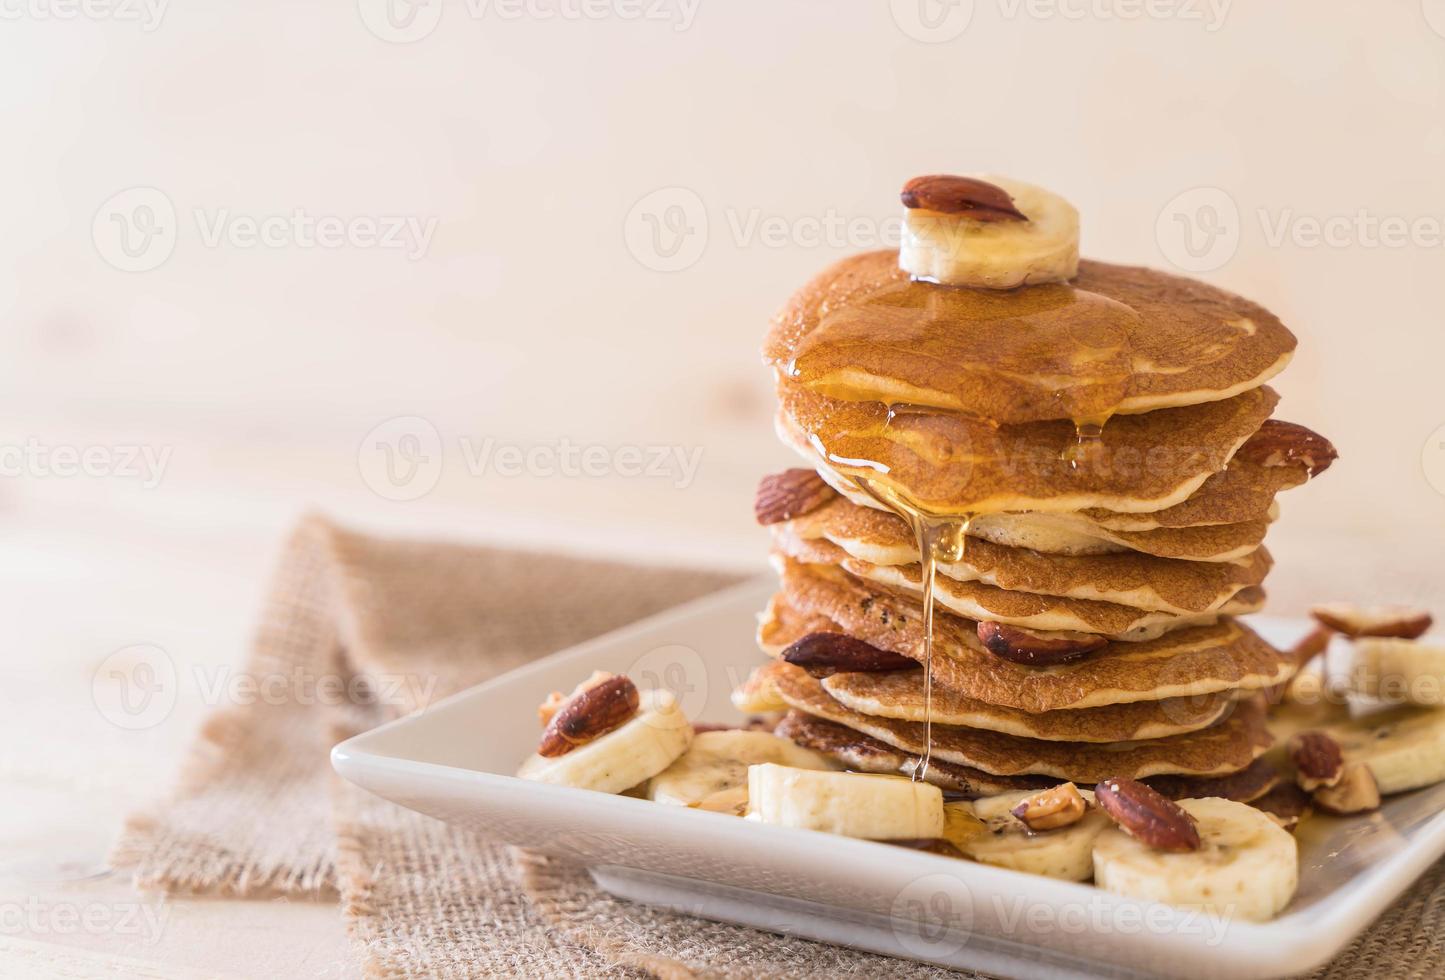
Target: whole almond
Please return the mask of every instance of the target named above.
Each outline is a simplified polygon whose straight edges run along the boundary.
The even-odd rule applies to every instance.
[[[1329,440],[1306,427],[1294,423],[1270,419],[1238,450],[1237,457],[1264,466],[1280,466],[1303,465],[1311,478],[1320,475],[1338,458],[1338,452]]]
[[[921,210],[958,215],[983,222],[1024,221],[1029,220],[1016,206],[1011,196],[1003,189],[993,184],[974,178],[949,175],[927,175],[913,178],[906,183],[900,196],[905,207],[911,210]]]
[[[1094,789],[1097,805],[1124,831],[1148,846],[1167,852],[1187,852],[1199,850],[1201,843],[1193,818],[1183,809],[1154,790],[1134,779],[1114,778],[1099,782]]]
[[[782,651],[780,660],[807,669],[816,675],[818,671],[835,672],[879,672],[918,668],[920,664],[911,658],[877,648],[863,641],[844,634],[832,632],[815,632],[800,638]]]
[[[1308,792],[1324,787],[1334,786],[1340,781],[1344,767],[1344,762],[1341,747],[1333,738],[1323,732],[1304,732],[1295,735],[1289,741],[1288,752],[1298,771],[1297,781],[1301,788]]]
[[[756,492],[754,506],[756,520],[761,525],[771,525],[794,519],[816,510],[838,495],[815,471],[803,468],[793,468],[763,478]]]
[[[1109,644],[1104,636],[1074,633],[1040,633],[1002,623],[978,622],[977,635],[987,650],[997,656],[1015,663],[1037,666],[1046,666],[1074,661]]]
[[[635,684],[626,676],[614,676],[584,690],[563,704],[548,724],[541,737],[537,754],[546,757],[561,756],[619,727],[636,714],[640,704],[640,696]]]

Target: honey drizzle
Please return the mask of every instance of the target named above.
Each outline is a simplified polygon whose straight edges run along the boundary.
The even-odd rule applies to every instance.
[[[929,513],[890,488],[862,476],[852,476],[854,485],[906,521],[913,531],[918,551],[921,572],[924,649],[923,663],[924,671],[925,746],[922,758],[916,762],[910,775],[914,782],[925,780],[932,757],[932,696],[933,682],[934,598],[937,562],[959,562],[965,555],[967,531],[973,519],[972,515],[945,517]]]

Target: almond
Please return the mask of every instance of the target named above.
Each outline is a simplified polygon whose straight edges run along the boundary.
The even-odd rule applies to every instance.
[[[1349,603],[1331,603],[1314,606],[1310,614],[1325,627],[1353,638],[1374,637],[1416,639],[1428,632],[1433,623],[1433,616],[1428,612],[1401,605],[1362,606]]]
[[[1045,666],[1075,661],[1109,644],[1107,638],[1098,635],[1067,632],[1043,633],[995,622],[979,622],[977,628],[978,638],[990,652],[1011,662],[1037,666]]]
[[[1324,472],[1339,457],[1336,449],[1326,438],[1303,426],[1293,423],[1270,419],[1237,451],[1238,458],[1267,467],[1300,465],[1305,466],[1311,479]]]
[[[866,642],[844,634],[832,632],[815,632],[802,637],[783,650],[779,658],[786,662],[807,669],[817,677],[820,670],[827,673],[846,672],[879,672],[918,668],[920,664],[910,658],[874,647]]]
[[[1095,800],[1122,830],[1149,846],[1167,852],[1186,852],[1199,850],[1201,842],[1192,817],[1180,807],[1149,787],[1133,779],[1113,778],[1098,783],[1095,788]]]
[[[792,468],[763,478],[756,492],[754,506],[756,521],[762,525],[772,525],[796,518],[814,511],[838,495],[815,471],[804,468]]]
[[[613,676],[587,688],[565,702],[552,718],[542,735],[538,750],[539,755],[550,758],[560,756],[619,727],[638,712],[640,701],[639,693],[634,683],[626,676]]]
[[[928,175],[913,178],[904,185],[900,196],[905,208],[957,215],[982,222],[1027,221],[1028,217],[1018,210],[1009,194],[999,186],[974,178],[946,175]]]
[[[1303,818],[1309,813],[1311,805],[1311,796],[1294,783],[1282,783],[1260,798],[1251,802],[1252,806],[1270,815],[1282,828],[1292,831]]]
[[[1029,796],[1010,810],[1011,814],[1022,822],[1030,831],[1041,832],[1068,826],[1083,818],[1087,810],[1087,803],[1071,781]]]
[[[1340,782],[1344,766],[1341,748],[1333,738],[1323,732],[1303,732],[1292,737],[1288,744],[1288,752],[1298,771],[1296,781],[1303,790],[1310,793],[1321,787],[1332,787]]]
[[[571,693],[565,695],[560,691],[553,691],[548,697],[538,708],[539,721],[544,728],[548,725],[557,712],[567,701],[588,689],[614,676],[613,674],[603,671],[594,671],[589,678],[576,686]]]
[[[1313,792],[1313,802],[1319,809],[1332,814],[1344,816],[1373,811],[1381,806],[1381,796],[1377,781],[1365,764],[1353,763],[1346,765],[1336,785],[1321,787]]]

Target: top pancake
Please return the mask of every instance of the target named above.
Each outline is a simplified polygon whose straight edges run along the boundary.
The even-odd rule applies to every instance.
[[[1095,507],[1122,513],[1155,512],[1185,502],[1209,477],[1226,468],[1237,451],[1269,419],[1279,395],[1264,386],[1225,400],[1112,419],[1087,457],[1073,462],[1068,456],[1077,436],[1067,421],[994,426],[954,413],[933,412],[894,414],[882,403],[839,401],[785,381],[779,383],[779,431],[785,443],[796,448],[810,446],[836,471],[855,480],[864,479],[878,491],[896,494],[920,509],[940,515],[1018,511],[1073,512]]]
[[[1261,385],[1287,365],[1296,339],[1271,313],[1254,303],[1203,283],[1152,270],[1084,260],[1075,282],[1025,287],[1006,291],[940,286],[911,280],[892,250],[852,256],[831,266],[797,292],[773,320],[763,353],[780,371],[818,393],[844,400],[918,405],[966,413],[1004,423],[1062,419],[1088,421],[1225,399]]]

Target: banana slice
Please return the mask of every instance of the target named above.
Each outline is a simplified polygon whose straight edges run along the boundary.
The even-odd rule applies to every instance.
[[[519,767],[518,776],[525,779],[609,793],[620,793],[648,780],[662,771],[686,751],[693,738],[693,727],[668,691],[656,690],[642,693],[638,714],[620,727],[563,755],[549,758],[534,754]]]
[[[1433,707],[1445,706],[1445,646],[1422,643],[1408,639],[1386,638],[1360,638],[1351,645],[1347,675],[1349,688],[1358,693],[1383,699],[1393,704],[1405,703]]]
[[[1077,276],[1079,257],[1079,212],[1067,200],[1036,186],[995,175],[975,178],[1004,189],[1028,220],[981,221],[961,215],[914,208],[906,209],[899,261],[900,267],[918,279],[949,285],[1010,289],[1021,285],[1067,281]]]
[[[1113,826],[1098,837],[1093,850],[1095,883],[1108,891],[1189,908],[1200,908],[1222,916],[1262,922],[1274,917],[1290,902],[1298,884],[1298,856],[1295,838],[1263,812],[1248,805],[1219,798],[1208,798],[1177,801],[1194,819],[1203,845],[1196,852],[1168,853],[1154,849]]]
[[[1445,710],[1399,707],[1324,729],[1339,743],[1346,763],[1363,762],[1376,778],[1381,794],[1389,795],[1445,781]]]
[[[764,763],[776,763],[799,769],[833,770],[839,767],[826,757],[766,731],[707,731],[696,736],[687,751],[667,768],[652,779],[648,788],[648,798],[660,803],[687,806],[698,806],[718,794],[747,786],[749,765]],[[720,799],[713,801],[709,809],[727,804]]]
[[[1010,812],[1019,802],[1038,791],[1010,792],[973,801],[973,811],[989,831],[966,840],[959,847],[967,856],[979,862],[1023,872],[1073,881],[1085,881],[1094,875],[1093,852],[1096,839],[1113,825],[1107,815],[1093,806],[1094,796],[1091,790],[1079,790],[1091,807],[1077,823],[1059,829],[1035,833],[1030,831]]]
[[[931,784],[911,781],[907,777],[798,769],[765,762],[748,769],[749,818],[768,824],[822,831],[857,838],[877,840],[937,839],[943,836],[945,822],[941,790]]]

